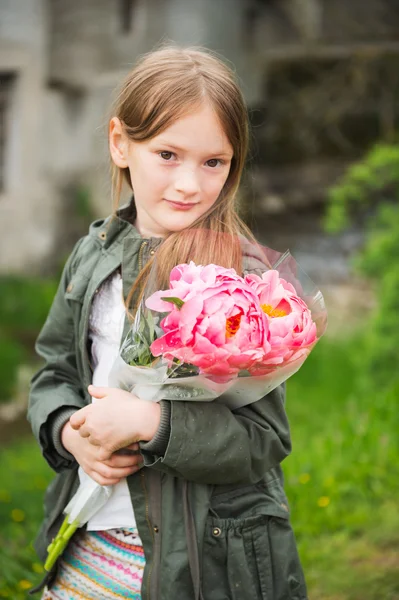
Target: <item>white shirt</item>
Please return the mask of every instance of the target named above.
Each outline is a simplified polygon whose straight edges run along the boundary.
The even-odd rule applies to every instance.
[[[101,286],[93,301],[89,318],[89,338],[92,343],[91,352],[92,356],[93,376],[92,383],[96,386],[108,386],[108,375],[115,360],[119,353],[120,343],[123,330],[125,315],[125,308],[123,300],[122,279],[119,272],[114,272]],[[124,478],[117,484],[113,486],[113,490],[109,499],[102,509],[97,512],[87,525],[87,530],[96,531],[118,528],[136,528],[136,523],[127,482]],[[79,471],[80,482],[89,477],[80,466]]]

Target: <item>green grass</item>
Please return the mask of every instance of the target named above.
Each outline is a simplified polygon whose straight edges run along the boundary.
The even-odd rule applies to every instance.
[[[39,582],[44,573],[43,569],[32,546],[32,542],[37,532],[42,516],[42,506],[44,492],[52,476],[51,471],[45,462],[36,443],[33,439],[29,438],[14,443],[11,447],[2,450],[0,454],[1,473],[0,480],[0,598],[9,598],[13,600],[21,600],[27,598],[26,589]]]
[[[399,553],[395,554],[395,548],[399,548],[399,502],[397,498],[397,483],[399,479],[399,448],[398,444],[399,416],[397,405],[399,386],[396,382],[388,391],[371,394],[356,392],[356,373],[352,358],[362,350],[357,339],[346,341],[324,339],[299,372],[288,382],[287,405],[293,440],[293,452],[283,464],[286,480],[286,489],[291,505],[293,527],[296,534],[312,600],[385,600],[399,598]]]
[[[308,584],[310,600],[399,600],[399,502],[397,498],[397,483],[399,479],[399,451],[397,437],[399,426],[399,412],[397,408],[399,385],[392,385],[390,390],[378,393],[356,393],[354,368],[352,357],[361,352],[360,342],[355,340],[344,342],[327,338],[322,340],[301,369],[288,383],[287,404],[293,439],[293,453],[283,463],[286,480],[286,490],[291,505],[292,519]],[[31,545],[41,518],[43,492],[51,474],[34,442],[28,438],[0,451],[0,596],[14,600],[26,598],[25,588],[41,579],[40,566]]]

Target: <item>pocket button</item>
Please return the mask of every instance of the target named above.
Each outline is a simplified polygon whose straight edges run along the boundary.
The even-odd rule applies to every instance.
[[[220,528],[216,527],[214,528],[213,528],[212,532],[215,537],[219,537],[220,536],[222,532]]]

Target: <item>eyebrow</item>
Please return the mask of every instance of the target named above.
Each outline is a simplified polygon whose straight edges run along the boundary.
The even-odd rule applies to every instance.
[[[165,140],[159,139],[161,140],[157,140],[157,145],[160,146],[166,146],[173,149],[181,152],[185,152],[185,149],[177,146],[168,142]],[[233,152],[228,152],[220,151],[218,152],[208,152],[207,155],[210,156],[217,156],[231,158],[233,157]]]

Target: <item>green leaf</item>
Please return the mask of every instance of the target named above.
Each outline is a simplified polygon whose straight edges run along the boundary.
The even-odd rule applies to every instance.
[[[183,302],[180,298],[174,297],[161,297],[161,301],[162,300],[166,302],[169,302],[173,304],[180,310],[184,304],[184,300]]]
[[[150,336],[150,341],[152,344],[152,342],[155,338],[155,327],[153,315],[150,311],[147,316],[147,320],[149,328]]]

